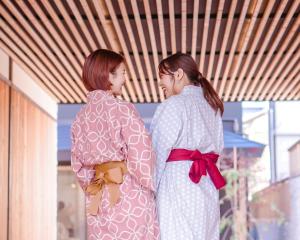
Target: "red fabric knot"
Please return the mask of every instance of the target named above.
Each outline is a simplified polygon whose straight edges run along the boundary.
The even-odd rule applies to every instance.
[[[217,189],[219,189],[226,185],[226,181],[220,172],[216,165],[219,155],[212,152],[208,153],[202,153],[198,150],[193,150],[195,151],[183,149],[173,149],[170,154],[167,162],[178,161],[188,160],[189,161],[194,161],[190,169],[189,174],[190,179],[195,183],[199,183],[202,176],[206,176],[208,173],[212,181]]]

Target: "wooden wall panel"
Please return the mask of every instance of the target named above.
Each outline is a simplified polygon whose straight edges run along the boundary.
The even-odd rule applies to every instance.
[[[9,134],[8,136],[9,130],[9,86],[5,82],[0,80],[0,239],[7,239],[7,224],[8,214],[7,210],[8,206],[8,160]]]
[[[33,240],[48,239],[56,239],[56,183],[57,179],[56,142],[56,122],[22,94],[12,89],[11,134],[11,157],[10,170],[11,174],[10,179],[11,183],[10,196],[9,240],[29,239]]]

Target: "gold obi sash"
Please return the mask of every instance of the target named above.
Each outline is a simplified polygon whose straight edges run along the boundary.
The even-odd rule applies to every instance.
[[[90,205],[86,212],[92,215],[97,215],[98,211],[100,207],[103,190],[104,185],[106,185],[109,193],[110,199],[110,205],[113,206],[116,204],[120,197],[120,193],[119,186],[123,181],[123,176],[128,172],[125,161],[112,161],[104,163],[95,165],[94,169],[96,170],[95,175],[93,179],[86,189],[86,192],[92,195]]]

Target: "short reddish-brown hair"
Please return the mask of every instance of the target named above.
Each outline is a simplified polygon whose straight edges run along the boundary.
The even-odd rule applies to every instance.
[[[109,50],[103,49],[98,49],[90,54],[86,59],[83,68],[82,76],[82,80],[84,85],[88,91],[99,90],[109,90],[111,86],[109,79],[109,73],[113,73],[116,69],[124,60],[123,56],[115,52]]]

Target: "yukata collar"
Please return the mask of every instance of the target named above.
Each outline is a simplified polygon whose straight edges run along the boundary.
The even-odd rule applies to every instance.
[[[188,85],[184,87],[180,94],[186,95],[193,94],[198,94],[203,92],[201,91],[203,91],[201,86],[189,85]]]
[[[88,101],[97,99],[108,98],[106,97],[110,98],[114,98],[113,94],[109,91],[99,90],[93,90],[95,91],[91,91],[87,93],[87,99]]]

